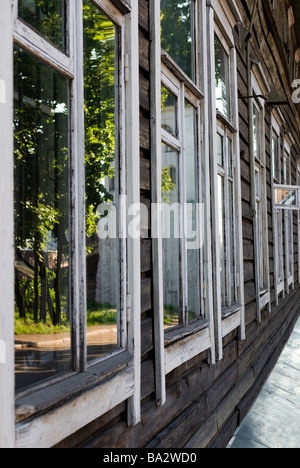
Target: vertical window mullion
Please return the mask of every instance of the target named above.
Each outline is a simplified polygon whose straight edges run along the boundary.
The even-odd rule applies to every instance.
[[[180,223],[181,267],[181,278],[180,282],[181,298],[181,322],[184,326],[188,326],[188,289],[187,266],[187,251],[186,228],[187,223],[185,206],[186,202],[186,177],[185,144],[185,103],[184,84],[181,83],[179,96],[178,97],[178,131],[180,144],[181,148],[179,160],[179,173],[180,195],[179,193],[180,201],[180,217],[181,215]]]
[[[196,226],[197,232],[200,233],[200,247],[199,251],[200,271],[200,316],[204,318],[206,317],[205,310],[206,299],[204,293],[204,283],[207,283],[205,276],[204,267],[204,231],[203,222],[204,218],[200,212],[198,224]],[[201,126],[201,105],[199,105],[197,109],[197,118],[196,123],[197,127],[195,131],[197,138],[197,179],[198,183],[197,188],[197,202],[199,206],[203,206],[205,199],[203,192],[204,186],[201,167],[202,167],[201,140],[200,130]],[[205,294],[207,294],[206,290],[207,288],[205,286]],[[198,213],[198,206],[197,211]]]
[[[226,289],[226,293],[227,307],[231,307],[231,266],[230,243],[230,232],[231,228],[230,223],[230,216],[229,209],[230,211],[229,188],[229,176],[228,172],[229,164],[229,159],[227,143],[227,136],[225,131],[225,134],[223,140],[224,167],[225,171],[225,175],[224,179],[225,185],[225,196],[224,200],[225,210],[225,256],[225,267],[226,275],[225,273]]]

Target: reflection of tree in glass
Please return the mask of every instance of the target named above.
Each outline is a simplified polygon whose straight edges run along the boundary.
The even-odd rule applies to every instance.
[[[68,82],[52,69],[16,46],[14,53],[15,74],[14,83],[15,112],[14,116],[15,162],[14,174],[15,180],[15,246],[16,250],[15,275],[15,288],[16,304],[21,318],[31,318],[36,322],[40,320],[46,323],[49,316],[53,325],[58,325],[67,319],[66,305],[67,301],[69,244],[66,235],[69,219],[68,148]]]
[[[229,117],[229,108],[230,104],[229,99],[229,62],[229,58],[223,46],[217,36],[215,36],[215,71],[216,89],[216,93],[217,109],[221,112],[227,117]]]
[[[189,0],[161,0],[161,27],[162,47],[176,62],[188,76],[192,78],[193,70],[193,62],[192,45],[194,38],[192,32],[192,22],[193,1]]]
[[[39,32],[45,37],[61,48],[64,49],[65,34],[64,33],[65,25],[64,27],[65,0],[19,0],[19,17]]]
[[[162,198],[163,202],[167,203],[171,203],[168,197],[167,196],[172,190],[176,190],[176,183],[174,183],[171,172],[172,171],[172,167],[166,167],[162,169]]]
[[[115,97],[117,84],[116,79],[117,71],[116,56],[117,38],[115,25],[88,0],[84,0],[83,6],[84,26],[84,67],[85,77],[84,81],[85,99],[85,153],[86,187],[87,234],[90,238],[96,231],[97,209],[101,203],[114,202],[114,197],[106,180],[115,177],[116,127],[117,103]]]

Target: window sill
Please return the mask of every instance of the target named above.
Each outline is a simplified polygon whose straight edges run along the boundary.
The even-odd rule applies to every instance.
[[[181,340],[186,337],[190,335],[193,335],[202,330],[208,326],[208,320],[204,319],[203,319],[196,322],[185,327],[182,327],[170,330],[165,332],[165,346],[168,346],[177,341]]]
[[[78,374],[72,374],[49,385],[45,388],[41,388],[26,395],[16,396],[16,407],[15,412],[16,424],[37,415],[51,410],[59,405],[79,396],[83,393],[92,390],[127,367],[132,359],[130,352],[124,352],[108,359],[104,362],[89,367],[87,372]]]
[[[222,310],[222,318],[225,319],[234,314],[241,311],[242,307],[242,305],[238,303],[237,303],[232,306],[228,308]]]
[[[269,304],[271,299],[270,297],[270,293],[268,288],[266,288],[260,291],[260,301],[259,306],[261,311]]]
[[[213,345],[211,337],[210,329],[207,320],[205,325],[203,320],[204,328],[197,331],[195,330],[187,336],[183,337],[183,334],[181,334],[181,339],[178,339],[167,347],[165,349],[165,375],[167,375],[174,370],[197,356],[202,353],[211,349]]]

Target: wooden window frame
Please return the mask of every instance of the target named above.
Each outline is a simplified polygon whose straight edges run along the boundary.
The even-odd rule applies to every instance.
[[[275,206],[275,185],[281,183],[282,179],[282,165],[281,161],[282,157],[281,142],[282,142],[281,135],[281,128],[283,120],[282,119],[278,112],[273,110],[271,118],[271,135],[270,139],[272,147],[271,148],[272,161],[271,168],[272,173],[271,176],[271,190],[272,212],[273,234],[273,244],[274,266],[274,277],[275,299],[276,306],[279,304],[279,297],[281,293],[284,299],[285,297],[285,287],[284,264],[284,254],[283,231],[283,219],[284,213],[282,210],[278,210]],[[273,159],[273,145],[275,140],[276,142],[277,150],[279,178],[275,178],[276,163]]]
[[[292,210],[285,209],[283,212],[284,214],[284,238],[285,260],[285,278],[286,292],[287,296],[290,292],[290,289],[295,289],[294,268],[294,215]],[[292,181],[291,158],[291,149],[292,143],[287,134],[284,139],[283,146],[283,169],[285,166],[285,159],[287,158],[287,168],[286,179],[283,175],[283,185],[291,186]],[[290,272],[289,258],[293,259],[292,260],[292,267]],[[288,237],[291,236],[291,239]]]
[[[298,283],[300,283],[300,211],[298,211],[297,216],[297,224],[298,230],[297,228],[298,246]],[[296,182],[299,187],[300,185],[300,162],[298,159],[297,164],[297,177]]]
[[[185,101],[189,102],[197,112],[197,171],[199,183],[198,190],[199,191],[200,203],[204,202],[203,192],[205,191],[202,182],[202,173],[205,169],[201,160],[201,119],[202,107],[201,100],[194,95],[185,85],[182,81],[178,80],[166,66],[162,63],[161,68],[161,73],[162,85],[168,90],[174,94],[177,100],[178,130],[178,137],[175,137],[162,128],[161,133],[161,141],[169,147],[177,152],[179,156],[179,185],[181,213],[182,215],[180,230],[182,235],[180,241],[181,260],[180,265],[181,269],[179,277],[181,296],[180,319],[183,324],[165,331],[165,339],[166,353],[165,358],[166,374],[170,373],[183,359],[190,360],[193,356],[187,352],[184,358],[180,355],[181,351],[179,347],[176,347],[176,351],[172,351],[172,344],[187,336],[194,335],[189,341],[192,342],[198,340],[203,334],[203,346],[207,346],[209,342],[208,324],[210,320],[208,307],[209,301],[208,293],[206,291],[206,284],[209,284],[209,278],[204,276],[204,269],[205,245],[207,245],[207,237],[205,237],[203,248],[200,249],[199,258],[200,256],[201,294],[202,302],[205,294],[205,300],[206,306],[202,317],[190,324],[188,320],[187,298],[188,294],[187,289],[188,276],[187,263],[187,240],[185,236],[186,216],[184,208],[185,204],[186,185],[185,174],[186,170],[185,157],[185,121],[184,117]]]
[[[71,242],[73,292],[72,297],[73,326],[72,331],[72,345],[74,360],[74,370],[47,383],[17,395],[16,412],[12,411],[15,405],[13,386],[14,377],[13,298],[14,275],[13,270],[14,254],[10,245],[6,257],[11,263],[5,300],[12,318],[6,321],[5,353],[7,357],[4,372],[0,364],[1,381],[0,393],[7,396],[6,401],[0,400],[0,411],[5,417],[5,426],[0,423],[0,437],[7,446],[41,448],[53,446],[124,401],[128,400],[127,411],[128,425],[136,425],[141,419],[141,402],[140,383],[141,379],[140,294],[140,236],[127,239],[127,287],[124,293],[126,307],[123,340],[127,337],[126,348],[88,366],[86,357],[85,221],[84,170],[83,54],[82,1],[68,1],[68,53],[62,52],[19,19],[17,0],[13,1],[13,9],[9,0],[5,0],[3,26],[3,43],[17,44],[70,80],[71,94],[70,134],[71,148],[71,192],[73,236]],[[127,193],[123,200],[122,233],[127,238],[127,214],[132,204],[140,202],[139,163],[139,119],[135,119],[139,112],[138,90],[139,86],[138,24],[138,5],[136,0],[127,1],[93,0],[94,4],[116,24],[122,29],[122,53],[120,57],[120,83],[119,90],[122,101],[121,125],[122,129],[122,150],[119,157],[123,159],[124,185]],[[7,154],[5,170],[6,178],[5,190],[9,193],[9,205],[13,207],[13,140],[11,129],[7,134],[6,150]],[[5,55],[7,74],[6,101],[8,105],[6,119],[12,117],[13,89],[13,66],[12,57]],[[6,236],[10,233],[9,243],[13,244],[13,208],[7,217]],[[55,431],[48,431],[47,427],[56,427]],[[0,107],[0,121],[4,117]]]
[[[260,119],[258,132],[259,138],[258,156],[253,154],[254,161],[253,168],[254,173],[251,176],[254,182],[251,188],[253,192],[251,196],[255,203],[255,217],[254,242],[254,257],[255,283],[257,314],[257,321],[261,322],[261,313],[264,308],[268,306],[269,313],[271,313],[270,277],[269,270],[269,248],[267,200],[266,169],[265,138],[265,100],[260,97],[254,97],[249,100],[249,104],[253,108],[252,115],[254,115],[254,108],[259,113]],[[253,70],[252,75],[252,82],[253,96],[261,96],[266,94],[267,90],[265,83],[265,78],[261,70],[260,66],[256,66]],[[257,210],[256,183],[255,184],[257,168],[259,170],[260,188],[260,200],[259,213]],[[261,268],[263,268],[266,279],[266,284],[264,288],[261,288]],[[260,248],[262,247],[264,254],[265,263],[261,263],[261,258]],[[262,224],[261,229],[257,218],[260,213]]]
[[[195,45],[194,56],[195,54],[194,64],[195,70],[193,70],[195,75],[194,79],[186,75],[177,64],[176,62],[165,50],[161,49],[161,59],[164,64],[173,72],[175,76],[179,74],[179,78],[186,82],[189,85],[193,87],[200,88],[202,80],[200,69],[201,71],[201,64],[202,52],[200,44],[201,42],[201,19],[198,13],[202,7],[201,5],[203,0],[191,0],[193,4],[194,16],[192,26],[194,30]]]
[[[233,154],[232,169],[232,174],[229,174],[228,165],[228,152],[226,142],[230,139],[233,151],[233,134],[219,119],[217,122],[217,134],[221,136],[223,144],[223,148],[222,149],[224,158],[224,162],[223,166],[218,164],[218,176],[222,177],[224,181],[224,188],[225,195],[224,199],[225,243],[225,274],[226,278],[225,291],[225,295],[228,301],[228,305],[226,307],[222,307],[222,315],[224,318],[241,309],[241,305],[237,300],[238,296],[237,285],[239,281],[237,270],[236,258],[237,258],[236,252],[237,248],[236,235],[237,230],[236,213],[236,204],[234,199],[231,207],[229,204],[229,184],[233,184],[233,195],[235,192],[236,181],[234,176],[234,172],[236,163]],[[231,230],[233,234],[234,266],[234,278],[231,278],[231,259],[229,258],[230,246],[228,234]],[[236,299],[231,297],[232,287],[232,281],[234,281],[235,289],[234,295]],[[233,210],[233,223],[230,225],[230,210]]]
[[[254,100],[253,105],[256,109],[260,118],[259,125],[259,142],[258,140],[260,157],[256,157],[255,166],[256,176],[258,173],[259,183],[259,192],[256,196],[257,242],[255,249],[257,249],[257,257],[259,261],[257,272],[259,277],[258,279],[259,295],[260,298],[259,305],[261,311],[265,306],[271,302],[270,293],[269,264],[268,230],[267,205],[266,176],[265,149],[264,138],[265,140],[265,126],[264,122],[265,116],[264,107],[261,107],[261,104]],[[266,277],[266,284],[262,284],[261,274]]]
[[[236,329],[240,330],[239,335],[240,340],[245,340],[245,310],[244,287],[243,252],[241,178],[240,168],[239,120],[237,86],[237,53],[234,45],[233,30],[236,24],[240,19],[236,5],[232,2],[222,2],[218,0],[214,0],[207,6],[208,40],[208,63],[211,85],[208,109],[210,152],[212,156],[211,163],[212,209],[213,266],[214,290],[214,310],[216,345],[216,353],[218,361],[223,358],[223,338]],[[234,178],[236,188],[234,201],[236,216],[236,263],[237,285],[237,302],[235,306],[222,310],[221,298],[220,257],[220,242],[218,232],[218,180],[217,143],[216,138],[218,125],[231,132],[233,144]],[[229,51],[229,61],[230,88],[231,97],[230,102],[231,110],[229,119],[216,110],[215,71],[215,34]]]
[[[206,123],[207,108],[205,104],[204,94],[200,88],[207,89],[206,35],[206,6],[204,0],[199,0],[197,4],[199,16],[198,43],[201,60],[199,78],[200,82],[196,84],[186,76],[178,66],[161,48],[160,7],[160,2],[150,2],[151,68],[152,79],[150,92],[151,96],[151,151],[152,183],[152,205],[159,207],[162,198],[161,185],[161,146],[162,140],[177,150],[181,150],[181,143],[166,132],[161,130],[161,86],[163,77],[163,83],[170,91],[175,92],[184,105],[185,96],[198,110],[199,160],[201,157],[202,179],[206,181],[202,188],[202,196],[204,201],[204,218],[209,220],[210,214],[209,153],[208,146],[208,127]],[[162,225],[159,210],[152,210],[152,233],[156,233],[152,240],[153,280],[154,333],[155,353],[156,397],[158,405],[163,405],[166,400],[166,376],[175,369],[204,351],[208,351],[210,355],[210,362],[215,363],[215,351],[212,284],[211,267],[211,249],[206,247],[211,245],[210,224],[206,222],[204,236],[206,240],[205,244],[203,264],[204,277],[207,278],[206,287],[206,299],[208,315],[205,320],[200,320],[185,327],[179,328],[169,334],[169,340],[165,341],[168,336],[164,329],[163,286],[162,239]]]

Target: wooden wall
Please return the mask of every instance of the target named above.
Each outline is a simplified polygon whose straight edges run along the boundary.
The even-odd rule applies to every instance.
[[[246,313],[246,340],[242,343],[238,338],[238,332],[234,331],[224,339],[224,359],[216,365],[210,366],[207,361],[207,353],[198,356],[167,376],[167,400],[163,407],[157,408],[155,403],[154,380],[153,325],[151,255],[151,237],[146,225],[143,232],[146,238],[141,241],[142,249],[141,261],[142,271],[142,422],[132,429],[126,426],[126,404],[122,404],[62,442],[58,447],[114,448],[139,447],[159,448],[180,447],[220,448],[225,446],[246,414],[273,367],[299,316],[300,290],[298,286],[298,249],[297,216],[294,217],[295,288],[285,299],[280,298],[278,307],[274,305],[274,272],[271,197],[270,148],[270,133],[271,109],[266,106],[266,147],[270,272],[272,307],[271,315],[267,310],[262,312],[262,323],[256,321],[256,301],[254,274],[253,230],[250,208],[250,174],[247,112],[248,100],[239,99],[241,158],[242,196]],[[151,190],[150,133],[149,129],[150,109],[149,93],[150,77],[149,54],[150,49],[148,0],[139,0],[140,36],[140,149],[141,201],[150,207]],[[278,84],[286,91],[290,77],[278,78],[278,72],[288,74],[293,67],[277,64],[285,50],[281,47],[274,53],[274,43],[281,31],[269,34],[276,25],[268,16],[271,10],[266,0],[264,10],[260,11],[255,23],[254,50],[267,76]],[[239,48],[239,39],[236,31],[239,91],[243,95],[247,95],[246,68],[246,52]],[[299,143],[299,128],[295,116],[295,109],[287,107],[281,109],[293,138]],[[245,25],[249,20],[251,1],[243,0],[236,2],[243,7],[241,11]],[[296,154],[300,154],[300,148],[294,146],[292,152],[292,181],[296,183]]]

